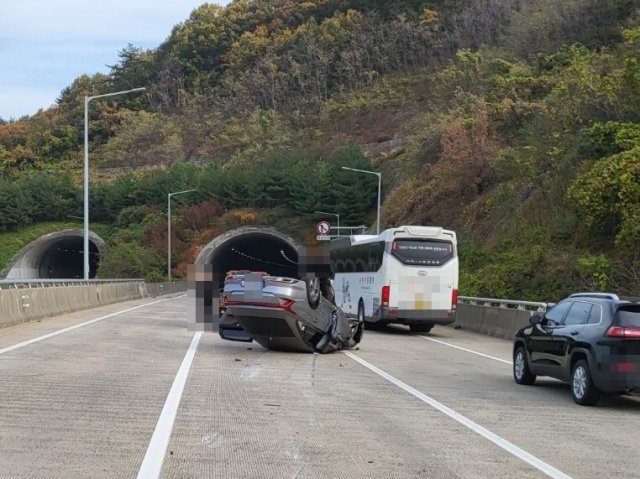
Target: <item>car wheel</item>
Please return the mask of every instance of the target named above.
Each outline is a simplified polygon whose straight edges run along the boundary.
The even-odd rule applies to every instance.
[[[410,327],[410,331],[414,333],[428,333],[432,330],[433,326],[432,324],[411,324]]]
[[[318,306],[320,302],[321,293],[320,282],[319,278],[313,277],[305,280],[306,285],[307,295],[308,302],[310,307],[315,310]]]
[[[571,376],[571,393],[574,400],[578,405],[592,406],[598,403],[600,396],[600,392],[592,382],[588,364],[586,360],[581,359],[576,362],[573,368]]]
[[[524,348],[519,346],[514,354],[513,365],[513,375],[516,383],[526,385],[533,385],[536,379],[536,375],[532,374],[529,368]]]
[[[361,322],[364,323],[365,319],[364,305],[361,299],[358,306],[357,318],[359,323]]]
[[[361,300],[358,307],[356,331],[353,338],[355,343],[358,344],[362,339],[364,332],[365,327],[364,314],[364,306]]]

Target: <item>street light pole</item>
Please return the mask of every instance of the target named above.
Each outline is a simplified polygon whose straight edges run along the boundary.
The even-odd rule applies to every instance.
[[[89,162],[88,139],[89,124],[88,119],[88,112],[89,102],[94,99],[130,93],[145,90],[145,87],[93,96],[84,96],[84,167],[83,180],[84,202],[84,220],[83,243],[83,260],[84,280],[88,280],[90,275],[89,258]]]
[[[337,218],[337,225],[338,237],[340,233],[340,215],[335,213],[331,213],[320,211],[315,211],[315,213],[319,213],[320,214],[336,216]]]
[[[168,244],[167,259],[167,271],[168,281],[171,282],[171,197],[180,194],[196,191],[195,189],[186,190],[172,193],[168,193],[168,214],[167,237]]]
[[[380,213],[381,191],[381,178],[382,174],[379,172],[357,169],[343,166],[342,169],[365,173],[376,175],[378,178],[378,190],[377,213],[377,234],[380,235]]]

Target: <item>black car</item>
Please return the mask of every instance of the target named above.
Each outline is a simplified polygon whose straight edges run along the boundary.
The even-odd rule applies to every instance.
[[[530,319],[531,325],[521,329],[516,333],[513,350],[513,373],[515,381],[519,384],[532,385],[538,376],[550,376],[570,383],[570,388],[574,401],[581,405],[596,405],[602,393],[614,394],[640,391],[640,302],[622,301],[617,295],[609,293],[576,293],[559,302],[542,314],[533,314]]]

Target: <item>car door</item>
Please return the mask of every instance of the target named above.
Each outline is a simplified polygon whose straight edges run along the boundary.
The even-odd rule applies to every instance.
[[[554,334],[557,328],[561,326],[563,318],[572,305],[572,301],[565,301],[557,304],[545,313],[540,323],[533,326],[527,345],[531,362],[531,368],[533,373],[538,375],[555,376],[558,368],[557,359],[557,347],[554,343]]]
[[[592,306],[589,302],[576,300],[571,305],[571,306],[558,327],[554,328],[552,341],[553,345],[552,359],[554,371],[553,376],[567,380],[570,374],[571,360],[571,353],[583,334],[584,328],[587,324]]]

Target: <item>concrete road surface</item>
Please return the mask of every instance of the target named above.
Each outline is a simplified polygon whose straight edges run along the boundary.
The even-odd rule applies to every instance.
[[[584,478],[635,478],[640,476],[640,398],[607,397],[595,408],[574,405],[565,383],[543,378],[533,387],[515,385],[511,373],[511,342],[438,326],[428,335],[415,335],[400,327],[383,331],[367,331],[359,349],[327,355],[273,352],[253,344],[225,342],[214,333],[197,333],[187,328],[187,297],[181,296],[123,303],[0,330],[0,478],[144,477],[191,478],[509,478],[565,477]]]

